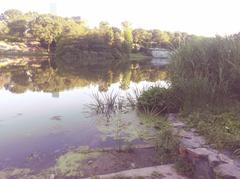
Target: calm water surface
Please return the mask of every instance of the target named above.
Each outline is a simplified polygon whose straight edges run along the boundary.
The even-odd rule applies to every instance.
[[[53,163],[55,158],[70,148],[82,146],[99,147],[116,147],[116,127],[115,120],[111,120],[107,119],[103,116],[100,117],[89,110],[87,106],[93,99],[91,94],[99,92],[105,93],[118,92],[123,96],[137,88],[145,88],[154,84],[166,85],[165,79],[166,75],[164,68],[146,62],[144,63],[138,63],[120,64],[116,66],[84,67],[75,71],[58,68],[54,69],[46,67],[45,68],[17,67],[6,69],[0,71],[0,140],[0,169],[12,167],[28,167],[37,169],[47,167]],[[124,135],[133,143],[144,143],[138,135],[137,126],[140,125],[138,114],[134,111],[130,111],[121,115],[122,122],[125,123]]]

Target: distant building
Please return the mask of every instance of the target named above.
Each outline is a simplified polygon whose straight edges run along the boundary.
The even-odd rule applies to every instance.
[[[151,49],[151,53],[154,58],[169,58],[170,54],[170,51],[166,49],[160,48],[151,48],[150,51]]]
[[[57,15],[57,7],[56,2],[52,2],[54,3],[50,3],[49,7],[50,9],[50,13],[54,15]]]

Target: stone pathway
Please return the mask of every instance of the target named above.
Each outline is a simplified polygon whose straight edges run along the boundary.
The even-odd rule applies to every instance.
[[[168,119],[173,127],[173,133],[180,138],[180,144],[179,151],[180,155],[188,160],[194,167],[194,178],[199,179],[240,179],[240,166],[237,160],[235,160],[224,154],[212,148],[208,145],[203,137],[198,135],[194,129],[187,131],[186,129],[186,125],[182,122],[178,120],[176,114],[170,114]]]
[[[115,173],[108,174],[104,175],[98,175],[98,178],[103,179],[111,179],[115,177],[132,177],[130,178],[139,177],[143,177],[147,179],[149,178],[150,179],[187,179],[187,178],[178,174],[177,173],[174,168],[173,165],[161,165],[159,166],[150,167],[135,169],[127,170]],[[90,178],[85,178],[88,179],[92,179]]]

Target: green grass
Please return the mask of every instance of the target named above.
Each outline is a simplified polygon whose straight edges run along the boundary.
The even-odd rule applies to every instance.
[[[196,128],[201,135],[203,135],[212,146],[218,149],[226,149],[232,151],[234,154],[234,151],[237,155],[240,148],[240,122],[239,111],[233,111],[223,112],[216,114],[213,113],[208,111],[205,111],[201,112],[194,112],[187,116],[183,117],[184,121],[187,122],[188,126],[192,128]]]

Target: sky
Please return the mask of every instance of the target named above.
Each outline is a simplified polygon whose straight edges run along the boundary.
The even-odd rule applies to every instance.
[[[227,35],[240,32],[240,9],[239,11],[240,4],[240,0],[0,0],[1,4],[0,9],[0,13],[1,13],[8,9],[17,9],[23,11],[23,12],[34,11],[41,13],[56,13],[57,15],[70,17],[71,16],[80,16],[85,19],[90,27],[97,26],[100,21],[106,21],[115,26],[120,27],[122,21],[127,21],[131,22],[133,27],[135,28],[158,29],[172,32],[177,31],[186,32],[192,34],[208,36],[223,35]]]

